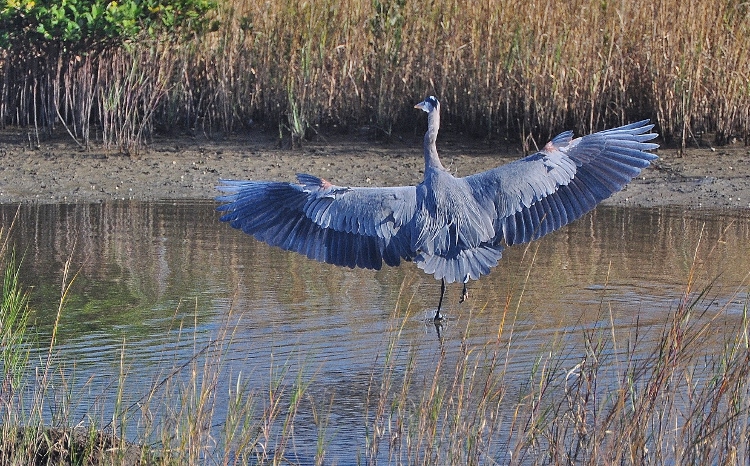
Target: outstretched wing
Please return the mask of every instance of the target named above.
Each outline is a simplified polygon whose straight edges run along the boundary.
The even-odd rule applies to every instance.
[[[227,193],[216,200],[226,203],[216,209],[225,213],[220,219],[268,244],[303,254],[312,259],[341,266],[380,269],[384,260],[387,265],[398,265],[401,259],[410,259],[414,256],[410,249],[410,237],[407,226],[414,215],[416,200],[416,187],[371,188],[363,187],[337,187],[322,179],[309,175],[299,174],[297,183],[266,181],[243,181],[223,180],[218,189]]]
[[[469,176],[464,178],[472,187],[479,202],[495,214],[496,242],[504,238],[507,245],[523,243],[536,239],[569,223],[591,210],[600,202],[621,189],[657,156],[646,151],[658,148],[657,144],[647,142],[656,137],[656,133],[648,133],[654,127],[646,120],[574,139],[570,131],[562,133],[549,142],[540,152],[488,171]]]

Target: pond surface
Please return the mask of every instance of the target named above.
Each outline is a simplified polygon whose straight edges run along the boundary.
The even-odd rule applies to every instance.
[[[395,370],[401,372],[410,359],[418,376],[432,377],[438,355],[444,350],[447,360],[458,358],[461,343],[482,345],[501,337],[509,349],[507,380],[521,379],[551,340],[563,335],[564,353],[581,355],[583,330],[606,327],[627,333],[637,319],[645,335],[651,327],[657,336],[683,296],[695,261],[695,290],[711,285],[708,313],[720,313],[724,322],[742,318],[750,270],[750,213],[743,211],[685,211],[678,209],[635,209],[604,207],[526,247],[507,248],[499,266],[488,276],[469,284],[470,301],[459,305],[460,284],[447,287],[445,310],[450,319],[439,330],[424,321],[436,307],[440,284],[411,264],[375,271],[339,268],[266,246],[218,221],[213,202],[126,202],[66,205],[21,205],[10,238],[23,260],[21,282],[32,287],[31,300],[40,349],[37,361],[45,354],[57,315],[64,265],[70,259],[71,276],[75,274],[57,329],[56,359],[63,368],[68,405],[65,415],[71,423],[88,422],[106,425],[114,410],[133,406],[143,410],[150,389],[157,392],[176,380],[191,382],[191,367],[197,367],[199,381],[212,377],[217,387],[211,425],[222,426],[229,395],[240,380],[248,391],[266,396],[275,379],[293,383],[298,374],[311,381],[295,422],[295,450],[299,462],[314,457],[319,428],[313,407],[328,414],[327,459],[347,463],[364,448],[368,389],[382,372],[389,343],[398,331]],[[16,215],[17,206],[0,207],[1,225],[7,230]],[[169,416],[169,408],[148,407],[159,416]],[[140,411],[132,422],[131,430],[143,424]],[[207,357],[209,347],[218,349],[219,356]]]

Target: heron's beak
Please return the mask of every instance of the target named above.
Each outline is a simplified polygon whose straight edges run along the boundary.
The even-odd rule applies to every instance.
[[[424,110],[422,111],[429,112],[428,108],[427,107],[427,103],[424,101],[422,101],[414,106],[414,108]]]

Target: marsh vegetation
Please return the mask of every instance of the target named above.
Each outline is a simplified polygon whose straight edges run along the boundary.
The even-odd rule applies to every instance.
[[[108,204],[23,207],[16,217],[8,206],[2,210],[3,223],[21,231],[4,230],[4,282],[0,453],[4,464],[344,464],[555,464],[562,463],[683,464],[742,463],[747,456],[750,397],[746,259],[734,253],[747,239],[749,220],[729,215],[713,217],[629,209],[604,209],[529,249],[510,248],[501,269],[473,287],[472,301],[453,310],[440,341],[424,319],[437,290],[430,276],[423,287],[414,287],[422,272],[393,269],[377,275],[331,267],[312,277],[321,266],[287,253],[224,235],[220,225],[211,226],[207,207]],[[650,239],[639,254],[629,252],[641,233]],[[266,264],[284,272],[249,271],[246,264]],[[13,258],[14,243],[26,252]],[[161,295],[156,304],[141,295]],[[632,269],[647,278],[632,279]]]
[[[564,3],[533,0],[521,6],[511,1],[462,2],[447,0],[426,3],[414,0],[329,0],[314,3],[285,0],[228,2],[200,0],[133,2],[74,1],[54,11],[40,2],[12,0],[0,14],[0,98],[0,124],[32,128],[31,137],[38,138],[62,126],[84,147],[94,140],[126,152],[137,149],[156,132],[203,132],[213,136],[260,125],[294,142],[318,132],[349,131],[366,126],[382,134],[416,125],[411,106],[429,92],[440,96],[448,126],[474,134],[523,140],[527,147],[565,128],[586,132],[650,117],[666,140],[684,145],[709,137],[721,143],[738,139],[747,141],[750,134],[750,18],[746,1],[686,2],[619,2],[580,0]]]

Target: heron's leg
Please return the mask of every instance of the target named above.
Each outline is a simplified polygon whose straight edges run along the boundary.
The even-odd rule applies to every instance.
[[[466,282],[464,282],[463,287],[462,293],[459,302],[462,303],[468,299],[468,293],[466,285]]]
[[[443,319],[443,317],[440,312],[445,292],[445,284],[444,279],[441,279],[441,291],[439,301],[439,303],[434,317],[434,321],[439,321]]]

